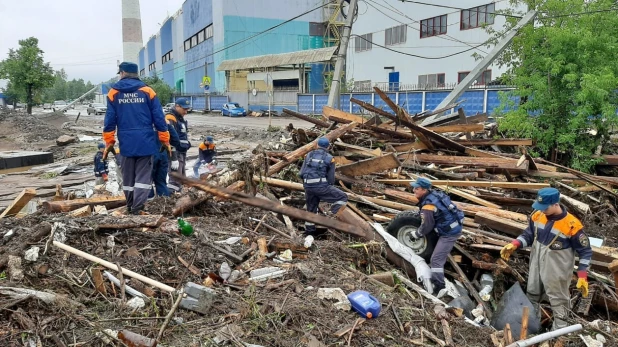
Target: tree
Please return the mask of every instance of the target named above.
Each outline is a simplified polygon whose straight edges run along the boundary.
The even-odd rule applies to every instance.
[[[173,94],[174,93],[174,89],[170,87],[170,86],[157,76],[147,77],[142,78],[143,82],[145,83],[153,89],[157,95],[162,106],[170,102]]]
[[[504,77],[507,83],[516,86],[516,90],[508,95],[503,95],[501,109],[505,115],[499,123],[500,130],[511,136],[531,137],[536,140],[538,153],[553,161],[559,161],[580,170],[589,171],[598,160],[593,157],[598,146],[609,140],[609,130],[618,123],[616,112],[618,105],[617,91],[618,85],[618,37],[615,32],[618,27],[618,17],[615,10],[611,10],[615,0],[511,0],[512,4],[537,10],[539,14],[534,25],[528,25],[521,29],[518,35],[498,59],[499,64],[506,66],[508,71]],[[517,22],[517,18],[507,18],[507,31]],[[495,41],[504,33],[488,30],[494,34]],[[514,104],[513,99],[522,100],[518,106]]]
[[[18,42],[20,47],[16,50],[10,48],[8,58],[0,62],[0,78],[8,79],[14,88],[25,96],[28,114],[32,114],[32,108],[34,101],[35,94],[40,93],[47,87],[51,86],[54,81],[54,77],[53,70],[49,64],[44,62],[43,57],[43,52],[38,46],[38,39],[32,37]]]

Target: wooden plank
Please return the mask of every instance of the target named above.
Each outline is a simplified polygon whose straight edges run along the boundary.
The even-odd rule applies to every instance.
[[[91,206],[87,205],[72,211],[68,213],[69,216],[74,217],[84,217],[89,216],[93,213],[92,212]]]
[[[508,219],[503,218],[487,213],[481,213],[476,214],[474,221],[477,223],[498,231],[505,233],[514,238],[522,234],[525,229],[527,225],[523,223],[516,222]]]
[[[367,122],[367,119],[366,119],[361,116],[356,115],[339,110],[331,107],[325,106],[324,106],[322,111],[324,116],[328,117],[330,120],[330,116],[343,119],[351,122],[355,122],[359,124],[363,124]]]
[[[483,206],[484,206],[497,209],[501,209],[501,206],[498,205],[487,201],[481,198],[477,197],[473,195],[454,188],[450,188],[447,186],[435,185],[435,187],[437,187],[446,191],[447,191],[452,194],[457,195],[470,201],[472,201]]]
[[[494,145],[511,146],[533,146],[535,142],[531,139],[523,139],[505,138],[500,139],[469,139],[471,140],[466,139],[454,140],[457,142],[464,145],[469,146],[490,146]]]
[[[469,124],[474,123],[468,121],[463,108],[458,108],[457,112],[459,116],[460,122],[459,120],[459,124]],[[469,140],[473,137],[472,136],[471,132],[466,132],[465,136],[467,140]],[[484,131],[484,126],[483,129]],[[478,130],[481,131],[483,130]]]
[[[461,187],[478,187],[476,188],[485,187],[505,188],[516,189],[539,189],[551,186],[547,183],[524,183],[512,182],[490,181],[469,181],[433,180],[431,184],[438,186]],[[374,181],[388,184],[408,187],[413,180],[403,180],[381,179],[377,179]]]
[[[425,163],[433,163],[437,165],[464,165],[485,168],[489,168],[504,169],[514,173],[526,173],[528,168],[528,162],[526,161],[519,166],[517,166],[517,160],[506,158],[484,158],[455,156],[447,156],[427,154],[416,154],[413,161]],[[405,164],[407,159],[405,155],[399,155],[398,157]]]
[[[311,123],[319,127],[326,128],[328,128],[331,124],[310,116],[305,115],[288,109],[287,108],[283,108],[283,113],[285,113]]]
[[[364,160],[351,164],[338,167],[337,170],[343,174],[354,177],[355,176],[361,176],[384,171],[397,168],[401,165],[397,157],[394,153],[391,153],[386,155],[374,158]]]
[[[25,188],[4,211],[0,215],[0,219],[6,216],[12,216],[18,214],[28,203],[31,199],[35,197],[37,193],[35,188]]]
[[[377,148],[372,150],[364,147],[349,144],[339,141],[337,141],[332,144],[339,147],[342,147],[347,149],[347,150],[361,154],[371,157],[378,157],[382,155],[382,152],[380,148]]]
[[[425,129],[432,131],[436,133],[440,133],[463,132],[476,132],[484,130],[484,124],[460,124],[456,125],[450,125],[435,127],[429,127]],[[460,143],[462,142],[456,141]]]
[[[43,206],[47,211],[52,212],[68,212],[79,208],[87,205],[91,206],[100,205],[104,205],[110,209],[121,206],[126,204],[125,196],[112,197],[104,196],[106,197],[101,197],[85,199],[80,199],[61,201],[47,201],[43,202]]]

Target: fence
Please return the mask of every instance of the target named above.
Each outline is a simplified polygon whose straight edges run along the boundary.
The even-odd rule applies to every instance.
[[[386,95],[397,104],[405,109],[408,113],[412,114],[435,109],[446,97],[451,92],[448,90],[427,90],[423,91],[415,91],[387,92]],[[479,113],[487,113],[491,114],[500,104],[500,93],[509,91],[514,89],[509,87],[474,89],[466,91],[457,101],[462,101],[460,105],[468,115],[473,115]],[[392,113],[392,111],[376,93],[346,93],[341,95],[339,104],[337,108],[352,113],[361,113],[361,107],[355,104],[350,102],[350,98],[355,98]],[[328,94],[297,94],[298,112],[308,114],[321,114],[323,106],[327,106]]]
[[[229,98],[228,95],[208,95],[201,94],[197,95],[175,95],[173,98],[174,101],[182,97],[185,98],[189,98],[194,111],[205,111],[218,110],[220,111],[225,103],[229,102]]]

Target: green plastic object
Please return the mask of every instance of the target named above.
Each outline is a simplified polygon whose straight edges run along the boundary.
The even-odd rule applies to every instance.
[[[194,232],[192,225],[185,221],[181,218],[178,218],[178,229],[181,234],[185,236],[191,236]]]

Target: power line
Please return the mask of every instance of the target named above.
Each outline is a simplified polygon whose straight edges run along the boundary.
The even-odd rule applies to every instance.
[[[160,72],[162,74],[168,72],[173,71],[177,69],[199,61],[206,58],[222,52],[236,46],[253,39],[256,37],[266,33],[284,25],[297,19],[310,13],[331,4],[327,2],[319,6],[307,11],[276,25],[255,34],[244,39],[231,44],[218,50],[189,62],[180,65],[168,70]]]
[[[451,9],[455,9],[459,11],[476,9],[474,8],[485,6],[483,5],[471,8],[462,8],[444,5],[426,3],[412,0],[400,0],[401,2],[405,2],[418,4],[428,6]],[[482,11],[478,11],[477,9],[477,13],[489,14],[497,16],[500,16],[516,18],[520,19],[523,17],[519,16],[501,13]]]

